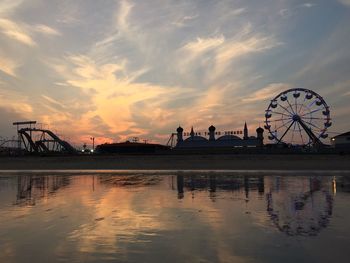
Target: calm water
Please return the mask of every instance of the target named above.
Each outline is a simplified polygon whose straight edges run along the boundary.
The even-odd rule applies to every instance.
[[[57,173],[1,173],[0,178],[0,262],[161,262],[348,262],[350,245],[350,174],[292,174],[196,172],[174,173],[112,173],[108,172],[83,174]]]

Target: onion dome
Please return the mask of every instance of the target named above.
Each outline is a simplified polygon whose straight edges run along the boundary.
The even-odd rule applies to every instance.
[[[180,125],[177,129],[178,134],[179,133],[182,133],[183,131],[183,129]]]
[[[263,133],[264,131],[264,129],[260,127],[259,126],[256,130],[257,133]]]
[[[208,128],[209,132],[213,132],[217,129],[212,125]]]

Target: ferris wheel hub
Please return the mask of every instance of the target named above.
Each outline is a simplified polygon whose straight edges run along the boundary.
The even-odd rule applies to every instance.
[[[298,114],[294,114],[292,117],[292,120],[295,122],[302,120],[301,119],[299,115]]]

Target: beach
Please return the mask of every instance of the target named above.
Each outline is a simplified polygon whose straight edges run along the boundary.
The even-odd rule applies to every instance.
[[[342,171],[346,170],[350,170],[350,155],[319,155],[305,154],[275,155],[271,154],[267,155],[261,154],[199,154],[177,155],[163,155],[150,154],[146,155],[84,155],[62,156],[37,156],[3,157],[0,158],[0,170],[208,170],[338,170]]]

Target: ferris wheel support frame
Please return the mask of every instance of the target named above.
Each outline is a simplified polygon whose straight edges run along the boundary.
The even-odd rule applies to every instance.
[[[283,138],[288,132],[293,125],[296,122],[300,124],[301,126],[305,131],[309,137],[312,141],[314,145],[322,146],[324,145],[319,139],[305,124],[301,119],[297,119],[299,120],[293,120],[289,127],[286,130],[279,140],[276,142],[280,144],[281,143]]]

